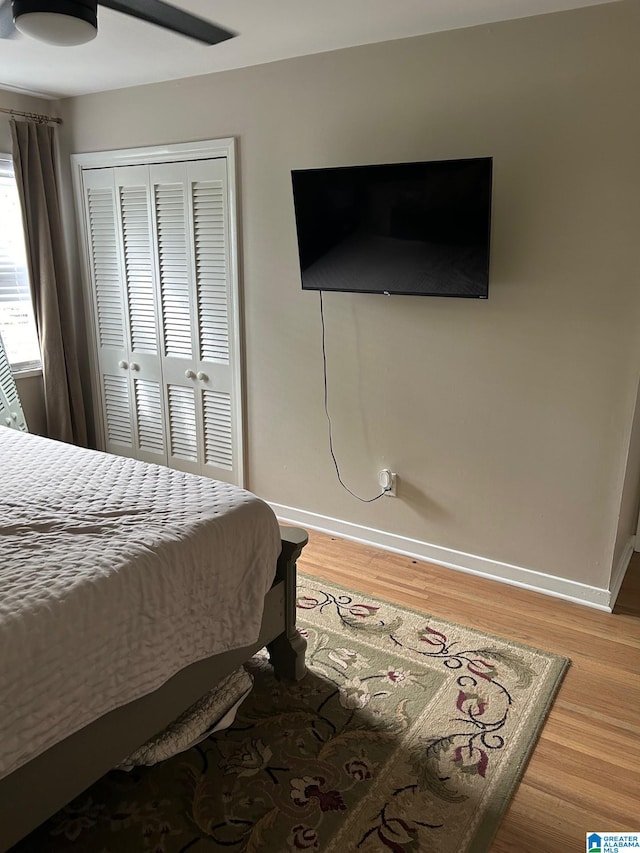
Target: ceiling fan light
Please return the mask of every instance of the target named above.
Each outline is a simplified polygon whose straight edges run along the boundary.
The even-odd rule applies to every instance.
[[[90,41],[97,36],[97,28],[91,21],[69,14],[62,14],[58,12],[30,11],[16,16],[15,23],[17,29],[22,33],[30,37],[52,45],[69,46],[82,44]]]

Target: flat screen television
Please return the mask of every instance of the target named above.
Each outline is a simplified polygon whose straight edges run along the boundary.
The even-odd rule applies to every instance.
[[[292,170],[292,182],[299,257],[303,289],[314,290],[455,297],[488,298],[492,185],[492,157],[441,161]]]

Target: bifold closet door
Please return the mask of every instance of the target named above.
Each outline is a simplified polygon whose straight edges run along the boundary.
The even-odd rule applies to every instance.
[[[89,170],[84,172],[85,204],[87,222],[98,367],[105,446],[107,451],[158,463],[166,463],[164,399],[160,359],[158,313],[156,300],[154,240],[147,166]]]
[[[234,483],[241,483],[239,456],[241,429],[240,394],[234,368],[239,357],[233,307],[235,292],[230,261],[229,206],[226,158],[153,165],[150,169],[158,261],[161,339],[168,459],[170,466]]]
[[[98,370],[97,374],[106,450],[242,485],[240,351],[237,323],[237,284],[231,259],[230,201],[227,157],[191,161],[82,170]]]

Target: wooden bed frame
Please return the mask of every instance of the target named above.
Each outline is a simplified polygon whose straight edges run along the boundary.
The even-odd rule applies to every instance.
[[[96,781],[133,751],[163,729],[185,710],[246,661],[258,650],[267,646],[276,674],[280,679],[299,680],[306,674],[305,657],[306,642],[296,629],[296,561],[308,540],[306,532],[297,528],[281,526],[282,551],[278,560],[275,581],[265,597],[265,606],[259,638],[253,645],[230,651],[198,662],[180,671],[154,692],[114,710],[62,741],[0,780],[0,853],[4,852]]]

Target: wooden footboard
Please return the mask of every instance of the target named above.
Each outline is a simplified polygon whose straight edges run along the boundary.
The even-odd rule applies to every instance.
[[[49,749],[0,781],[0,853],[5,851],[93,783],[166,726],[219,682],[266,645],[278,677],[288,680],[299,680],[306,672],[304,657],[306,642],[295,627],[296,597],[296,561],[308,539],[305,531],[290,527],[281,527],[282,548],[273,585],[265,597],[265,605],[260,634],[255,644],[200,661],[177,673],[158,690],[107,714]]]
[[[286,680],[301,680],[306,673],[305,654],[307,643],[296,627],[296,562],[308,540],[307,532],[298,528],[280,525],[282,550],[278,563],[275,583],[284,582],[285,597],[284,606],[284,616],[285,630],[267,645],[271,661],[277,677]]]

